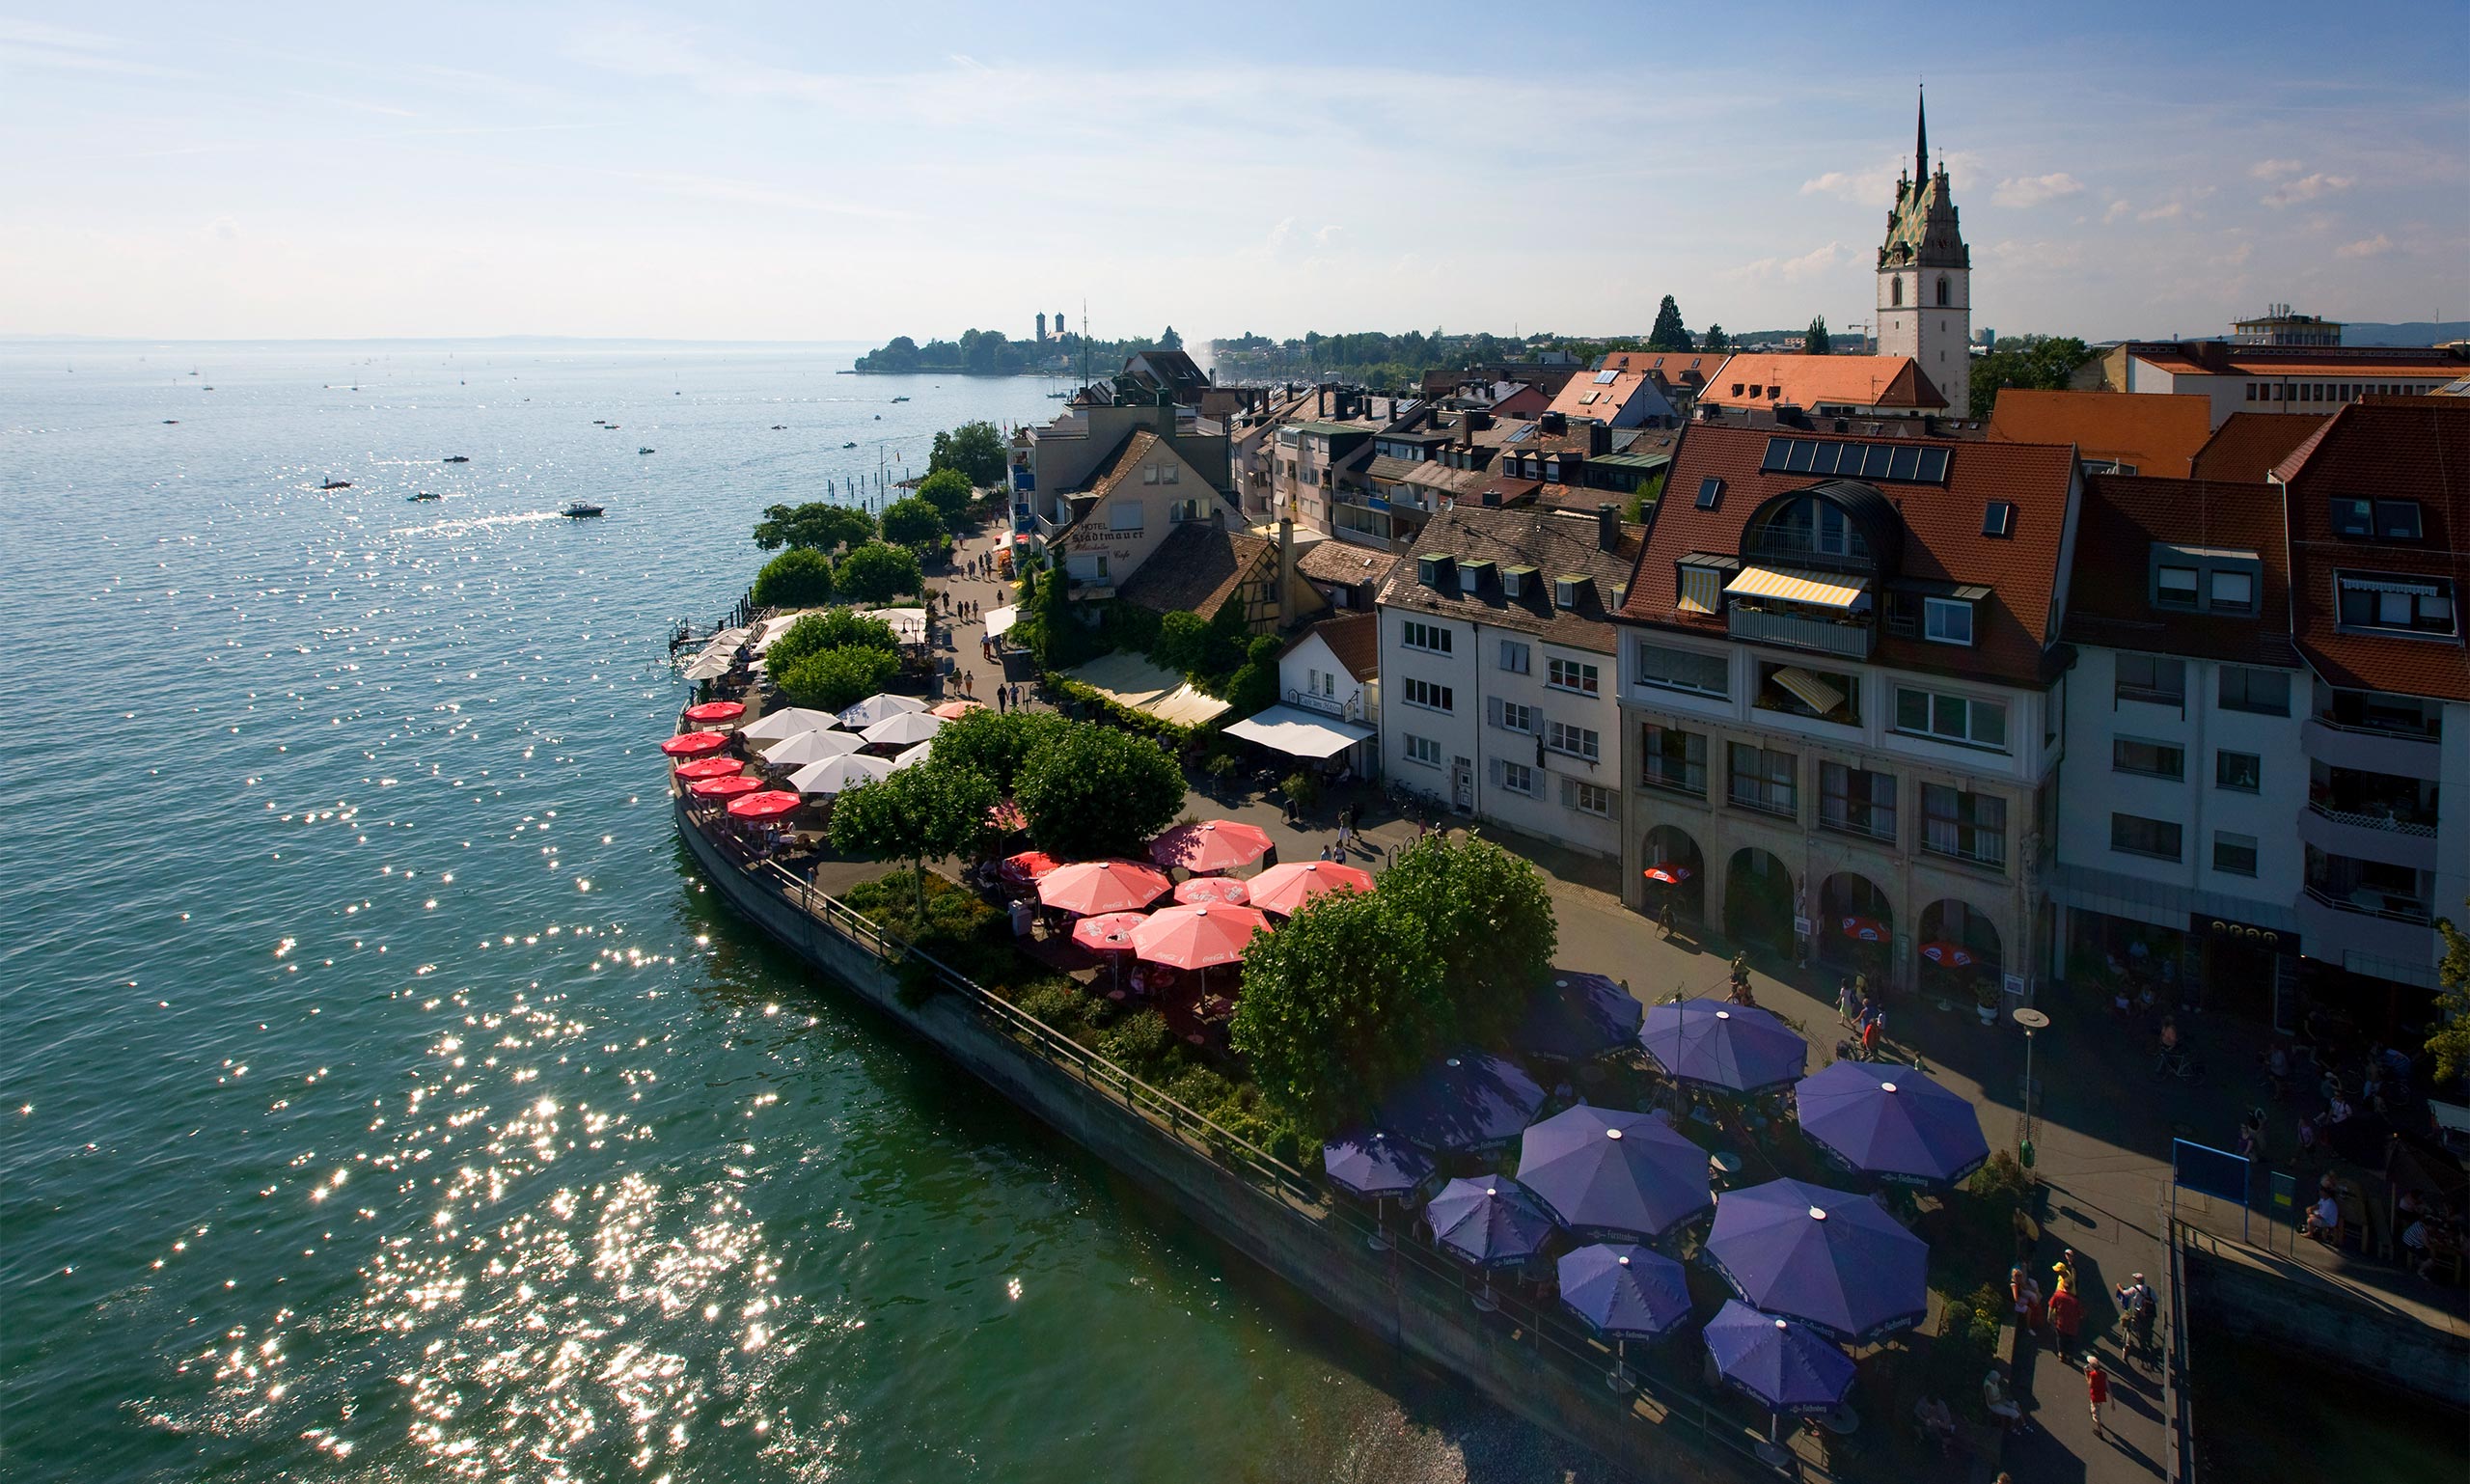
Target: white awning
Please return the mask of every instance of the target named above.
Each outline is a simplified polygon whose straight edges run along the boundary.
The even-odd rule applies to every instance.
[[[926,637],[927,614],[923,608],[882,608],[864,612],[864,616],[883,621],[893,630],[896,639],[903,643],[923,643]]]
[[[1772,677],[1775,682],[1810,706],[1822,716],[1829,716],[1845,703],[1846,697],[1833,686],[1810,673],[1796,667],[1784,667],[1774,672]]]
[[[1775,599],[1850,610],[1861,605],[1866,595],[1867,579],[1780,567],[1745,566],[1725,588],[1726,594]]]
[[[1316,759],[1329,757],[1375,735],[1371,728],[1320,716],[1281,703],[1222,728],[1223,734],[1250,741],[1292,756]]]
[[[985,632],[988,638],[999,637],[1007,632],[1015,623],[1020,616],[1018,606],[1005,606],[988,612],[985,618]]]

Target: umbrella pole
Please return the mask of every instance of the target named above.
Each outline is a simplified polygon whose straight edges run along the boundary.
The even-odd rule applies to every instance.
[[[1496,1310],[1497,1305],[1491,1294],[1490,1279],[1490,1268],[1483,1270],[1481,1286],[1473,1302],[1473,1306],[1480,1312],[1490,1313]]]
[[[1770,1426],[1768,1440],[1761,1443],[1756,1450],[1761,1460],[1771,1467],[1782,1469],[1792,1456],[1780,1441],[1780,1413],[1770,1409]]]
[[[1616,1392],[1626,1391],[1629,1388],[1626,1376],[1626,1339],[1616,1338],[1616,1365],[1606,1377],[1607,1388]]]
[[[1377,1252],[1386,1252],[1392,1248],[1386,1234],[1386,1196],[1376,1196],[1376,1224],[1374,1232],[1367,1238],[1367,1249]]]

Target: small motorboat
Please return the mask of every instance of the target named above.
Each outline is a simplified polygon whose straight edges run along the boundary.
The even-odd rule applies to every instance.
[[[855,449],[859,446],[855,440],[845,441],[841,447],[845,450]]]
[[[438,501],[442,498],[440,494],[433,492],[419,492],[406,497],[408,501],[414,503]]]
[[[470,462],[469,457],[464,455],[452,455],[444,458],[442,462],[450,464],[462,464]]]
[[[873,415],[873,419],[878,421],[882,420],[882,415],[880,414]]]
[[[908,402],[911,398],[906,395],[895,397],[892,400],[895,404]]]
[[[162,421],[165,426],[177,426],[179,420],[167,419]]]
[[[638,449],[639,455],[648,455],[656,453],[653,448],[646,446],[643,446]]]
[[[603,426],[609,430],[618,430],[621,425],[610,423]]]
[[[605,513],[604,506],[578,499],[571,502],[561,513],[567,518],[574,519],[599,517]]]
[[[785,425],[771,425],[771,430],[785,430]]]
[[[606,420],[600,419],[596,419],[592,422],[594,426],[606,426]]]
[[[323,481],[319,487],[323,490],[335,490],[352,488],[351,481],[335,480],[330,478]]]

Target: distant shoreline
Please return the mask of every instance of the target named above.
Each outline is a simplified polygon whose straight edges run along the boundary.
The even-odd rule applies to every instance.
[[[852,368],[839,371],[837,374],[895,376],[950,375],[980,377],[990,379],[1019,377],[1062,380],[1074,380],[1076,373],[1045,371],[976,371],[956,368],[920,368],[898,371],[885,371]]]

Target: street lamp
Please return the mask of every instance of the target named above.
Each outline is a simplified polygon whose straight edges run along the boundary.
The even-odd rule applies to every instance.
[[[2034,1085],[2032,1074],[2033,1053],[2033,1039],[2036,1031],[2048,1027],[2051,1021],[2046,1014],[2034,1007],[2024,1006],[2012,1011],[2012,1018],[2023,1029],[2027,1045],[2026,1066],[2022,1093],[2023,1114],[2019,1135],[2019,1159],[2027,1168],[2031,1168],[2034,1158],[2030,1135],[2033,1117]]]

